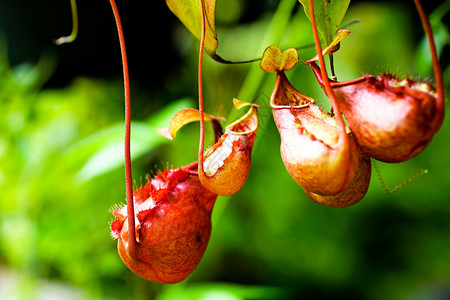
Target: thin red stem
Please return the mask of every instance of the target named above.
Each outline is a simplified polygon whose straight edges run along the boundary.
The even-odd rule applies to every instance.
[[[438,94],[437,99],[437,105],[438,117],[435,123],[436,132],[442,124],[444,117],[444,108],[445,104],[444,93],[444,83],[438,56],[434,40],[432,29],[427,16],[419,0],[414,0],[415,5],[421,19],[421,21],[428,39],[431,55],[437,91]]]
[[[346,167],[348,171],[345,173],[347,177],[351,175],[349,171],[351,167],[350,158],[350,145],[349,138],[346,131],[346,127],[338,104],[332,89],[327,73],[319,37],[315,16],[313,4],[313,0],[309,0],[310,17],[314,39],[316,47],[316,51],[319,59],[320,69],[321,67],[321,73],[325,89],[325,91],[331,102],[334,114],[337,120],[338,125],[340,129],[339,140],[337,146],[340,150],[341,155],[341,161],[342,165]],[[346,179],[344,182],[348,181]]]
[[[364,75],[364,76],[350,80],[341,82],[329,81],[332,88],[343,86],[346,86],[351,84],[355,84],[363,81],[374,76],[369,75]],[[318,82],[321,86],[325,86],[324,80],[322,79],[322,75],[321,68],[314,62],[313,61],[310,65],[315,76]]]
[[[128,249],[130,257],[136,257],[137,248],[138,244],[136,240],[135,229],[135,218],[133,196],[132,167],[131,169],[130,139],[131,129],[131,103],[129,77],[127,57],[125,45],[125,41],[121,22],[118,10],[114,0],[109,0],[113,11],[118,33],[120,45],[122,59],[124,83],[125,107],[125,126],[124,149],[125,172],[126,188],[127,216],[129,229],[128,232],[128,240],[129,244]]]
[[[316,49],[319,60],[319,66],[320,64],[322,78],[326,93],[330,100],[332,105],[333,111],[336,117],[339,126],[341,130],[340,135],[340,142],[344,148],[348,148],[348,137],[346,132],[345,123],[342,116],[336,99],[333,92],[327,73],[326,69],[318,32],[317,27],[314,10],[313,4],[313,0],[309,0],[310,19],[311,21],[313,34],[315,42]]]
[[[202,76],[203,56],[205,39],[206,31],[205,9],[203,0],[200,1],[201,5],[202,25],[201,31],[200,46],[199,52],[198,73],[198,88],[199,98],[200,124],[200,134],[199,149],[198,158],[199,168],[199,172],[203,173],[203,167],[204,157],[203,159],[204,145],[205,130],[204,119],[203,96]]]

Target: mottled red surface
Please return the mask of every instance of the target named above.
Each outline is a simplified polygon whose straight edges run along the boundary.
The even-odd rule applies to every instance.
[[[386,162],[400,162],[405,161],[417,155],[428,145],[437,129],[434,120],[438,118],[436,93],[431,85],[420,83],[410,80],[398,80],[393,75],[383,74],[376,77],[367,75],[359,82],[346,84],[342,83],[337,84],[333,89],[341,108],[358,143],[367,154],[378,160]]]
[[[136,256],[131,257],[128,248],[128,223],[126,206],[112,212],[116,219],[111,225],[113,237],[118,239],[118,250],[123,261],[132,271],[144,278],[154,282],[165,283],[174,283],[185,279],[195,268],[201,259],[206,249],[211,234],[211,214],[217,195],[210,192],[201,185],[197,175],[193,174],[186,169],[165,170],[161,172],[144,186],[134,191],[134,198],[136,218],[136,238],[139,243]]]

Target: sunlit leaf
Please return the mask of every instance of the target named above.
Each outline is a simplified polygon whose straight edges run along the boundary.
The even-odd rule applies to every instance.
[[[162,291],[158,296],[157,300],[176,299],[184,299],[188,300],[195,299],[281,299],[286,297],[288,291],[280,288],[268,286],[246,285],[241,285],[226,283],[203,283],[199,284],[194,284],[186,285],[180,293],[180,286],[169,285],[164,287]]]
[[[216,52],[218,45],[217,35],[215,25],[215,12],[216,0],[166,0],[166,3],[171,11],[175,14],[191,33],[199,40],[201,36],[202,20],[202,2],[204,2],[206,15],[205,51],[213,58],[217,56]]]
[[[123,123],[119,123],[108,128],[103,129],[76,143],[65,151],[61,156],[58,164],[61,168],[82,165],[82,167],[74,177],[76,182],[82,183],[90,179],[120,167],[124,164],[123,142],[124,134],[124,127]],[[164,126],[177,111],[190,104],[187,100],[181,100],[167,106],[151,117],[147,120],[140,122],[132,122],[131,139],[132,160],[140,157],[151,150],[168,141],[157,133],[157,128]]]
[[[314,11],[318,29],[327,45],[330,44],[349,6],[350,0],[314,0]],[[303,5],[305,13],[310,20],[309,5],[309,0],[298,0]]]
[[[110,171],[123,165],[124,162],[123,129],[122,123],[109,129],[105,137],[104,143],[100,149],[94,153],[89,158],[78,173],[75,176],[75,181],[81,183],[86,181],[92,178]],[[163,143],[164,139],[159,136],[156,132],[156,128],[142,122],[132,122],[131,147],[132,151],[132,155],[134,159],[143,155],[150,150],[155,148]]]
[[[332,42],[322,51],[322,55],[332,54],[340,49],[340,42],[343,38],[351,33],[350,30],[346,29],[343,29],[339,30]],[[315,56],[315,57],[311,59],[306,62],[308,64],[318,60],[318,55]]]

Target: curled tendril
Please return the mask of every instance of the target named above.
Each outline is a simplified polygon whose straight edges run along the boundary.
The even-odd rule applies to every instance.
[[[399,185],[396,185],[393,189],[389,189],[387,186],[386,182],[383,177],[379,168],[374,159],[371,159],[374,170],[375,170],[380,181],[384,191],[389,194],[392,194],[398,191],[403,188],[407,185],[412,182],[417,178],[429,172],[427,169],[421,169]]]
[[[76,38],[78,34],[78,16],[77,9],[76,0],[70,0],[71,4],[72,18],[72,31],[70,35],[61,37],[55,40],[54,42],[56,45],[60,45],[73,42]]]

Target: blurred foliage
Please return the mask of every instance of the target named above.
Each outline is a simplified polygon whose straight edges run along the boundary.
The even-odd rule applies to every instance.
[[[358,205],[343,209],[323,207],[309,200],[286,171],[280,158],[278,133],[272,121],[268,102],[275,79],[274,74],[264,74],[256,63],[245,65],[220,65],[206,57],[204,73],[206,111],[213,114],[219,112],[231,122],[238,115],[231,112],[231,100],[238,95],[242,101],[255,101],[263,107],[260,114],[262,121],[252,159],[252,169],[245,187],[233,197],[219,197],[213,213],[213,231],[208,249],[199,266],[187,280],[178,284],[165,286],[148,282],[133,274],[121,261],[109,232],[110,208],[125,201],[125,189],[122,158],[123,120],[123,87],[120,80],[77,77],[69,85],[59,88],[43,87],[58,63],[52,55],[45,55],[36,63],[9,64],[5,39],[0,46],[0,295],[2,299],[290,299],[298,298],[331,299],[448,299],[450,295],[450,207],[449,203],[450,163],[448,152],[450,133],[448,117],[428,148],[416,158],[403,164],[378,164],[388,186],[394,187],[424,167],[430,171],[393,195],[386,194],[374,172],[368,195]],[[376,73],[387,69],[415,77],[430,77],[432,73],[421,33],[410,31],[420,22],[410,3],[355,2],[351,4],[343,24],[359,18],[360,22],[351,26],[352,34],[342,42],[341,49],[335,56],[337,76],[342,80],[354,78],[361,72]],[[312,41],[308,20],[296,1],[281,1],[275,12],[267,12],[248,22],[239,22],[246,5],[244,1],[232,0],[229,9],[218,1],[217,30],[220,37],[219,54],[228,60],[243,60],[260,57],[265,47],[275,43],[282,48],[308,46]],[[135,182],[159,169],[184,165],[195,160],[198,146],[198,124],[187,125],[170,143],[157,135],[156,128],[167,126],[170,116],[183,107],[196,107],[195,100],[149,98],[144,86],[133,86],[133,101],[142,111],[136,111],[132,127],[133,170]],[[160,79],[174,94],[195,98],[197,43],[179,23],[171,33],[183,47],[179,48],[184,67],[177,76]],[[288,75],[293,85],[327,105],[324,95],[307,66],[299,64]],[[448,26],[444,21],[450,2],[446,1],[431,14],[440,53],[448,52],[449,37]],[[312,47],[300,48],[301,61],[315,56]],[[450,69],[448,63],[443,68],[448,96],[450,84]]]

